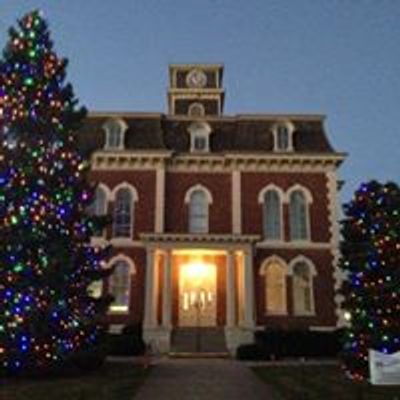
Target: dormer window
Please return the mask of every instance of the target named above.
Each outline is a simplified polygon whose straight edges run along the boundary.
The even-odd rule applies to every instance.
[[[275,125],[272,130],[274,138],[274,151],[283,152],[293,151],[293,137],[294,127],[292,123],[288,122],[283,122],[285,123],[280,123]]]
[[[103,127],[105,131],[106,136],[105,145],[105,149],[110,150],[122,150],[124,147],[124,138],[127,127],[126,123],[122,120],[116,119],[108,120]]]
[[[188,127],[188,131],[190,135],[190,151],[198,153],[207,152],[209,151],[209,137],[211,132],[211,128],[207,123],[203,122],[194,122]]]
[[[195,102],[197,103],[191,103],[188,109],[188,115],[192,117],[203,117],[205,114],[205,109],[203,104]]]

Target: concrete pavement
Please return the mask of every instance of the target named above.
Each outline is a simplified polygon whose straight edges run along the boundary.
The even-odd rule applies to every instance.
[[[236,400],[277,400],[277,396],[272,396],[270,388],[257,378],[253,372],[246,366],[237,361],[230,359],[170,359],[166,358],[159,361],[154,367],[145,383],[136,395],[134,400],[156,400],[160,399],[181,400],[219,400],[223,399]]]

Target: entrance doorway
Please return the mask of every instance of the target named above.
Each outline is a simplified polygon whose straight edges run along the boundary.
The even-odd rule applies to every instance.
[[[179,266],[179,326],[184,327],[212,327],[217,325],[217,306],[216,308],[217,298],[216,286],[217,278],[217,269],[215,263],[207,262],[202,256],[195,256]]]

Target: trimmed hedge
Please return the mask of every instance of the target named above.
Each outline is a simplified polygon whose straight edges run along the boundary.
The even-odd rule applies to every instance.
[[[288,357],[321,358],[336,358],[341,350],[341,330],[337,330],[332,332],[314,331],[290,331],[266,329],[262,331],[255,332],[255,344],[240,346],[237,351],[237,358],[243,360],[268,360],[280,359]]]
[[[142,337],[142,329],[141,325],[126,325],[120,334],[114,334],[108,333],[106,339],[106,343],[107,351],[108,355],[115,356],[132,356],[143,355],[145,351],[145,344]]]

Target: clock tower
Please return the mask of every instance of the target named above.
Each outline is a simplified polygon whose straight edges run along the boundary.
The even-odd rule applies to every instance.
[[[169,66],[169,79],[170,85],[168,91],[168,110],[169,114],[174,115],[191,116],[189,117],[199,118],[207,116],[218,116],[223,113],[224,97],[224,90],[222,86],[223,74],[223,64],[173,64]]]

